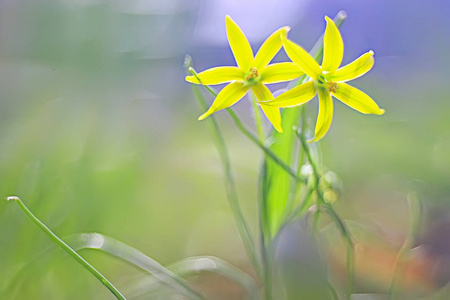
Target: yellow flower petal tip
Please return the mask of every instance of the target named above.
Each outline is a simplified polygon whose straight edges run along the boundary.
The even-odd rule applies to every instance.
[[[378,115],[383,115],[385,113],[385,109],[380,109],[380,113],[379,111]]]
[[[317,142],[321,139],[316,139],[316,137],[313,138],[308,140],[307,139],[307,143],[312,143]]]
[[[235,24],[236,24],[234,20],[228,15],[226,15],[226,23],[231,22]]]
[[[280,29],[280,30],[286,33],[288,33],[291,29],[291,27],[289,26],[285,26]]]
[[[374,51],[372,50],[371,50],[367,52],[373,56],[374,55]]]
[[[237,67],[217,67],[211,68],[199,73],[194,73],[194,69],[189,69],[194,75],[185,76],[185,81],[196,84],[201,84],[206,86],[215,84],[228,83],[217,96],[210,108],[202,115],[198,117],[199,121],[203,120],[217,111],[227,108],[239,101],[249,90],[253,90],[258,100],[272,100],[273,96],[271,92],[265,85],[267,84],[290,81],[303,75],[303,73],[299,67],[290,62],[269,64],[274,57],[282,47],[280,37],[286,40],[287,34],[292,28],[289,26],[284,26],[278,29],[267,38],[255,56],[248,40],[239,26],[229,15],[225,15],[226,31],[230,48],[237,63]],[[278,132],[282,132],[279,109],[268,105],[262,105],[263,112],[274,127]]]
[[[187,82],[193,83],[197,81],[199,81],[194,77],[196,76],[186,76],[185,79]]]
[[[198,117],[198,121],[204,120],[206,118],[211,114],[207,112]]]

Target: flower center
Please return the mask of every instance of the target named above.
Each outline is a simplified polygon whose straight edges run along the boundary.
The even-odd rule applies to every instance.
[[[319,74],[316,81],[316,86],[318,86],[327,90],[330,92],[335,93],[339,89],[339,85],[336,82],[330,81],[329,82],[323,74]]]
[[[259,81],[259,74],[257,68],[253,67],[251,67],[245,77],[246,84],[248,85],[252,85],[257,84],[255,83]]]

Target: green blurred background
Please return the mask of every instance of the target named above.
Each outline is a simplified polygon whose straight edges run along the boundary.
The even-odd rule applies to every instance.
[[[61,237],[83,232],[97,232],[114,237],[136,247],[164,265],[190,255],[216,255],[250,272],[250,264],[237,234],[224,192],[222,168],[206,122],[198,122],[199,109],[188,84],[184,82],[183,55],[191,53],[197,70],[234,63],[226,42],[224,16],[229,13],[246,33],[255,49],[273,31],[283,25],[292,25],[291,39],[309,48],[325,29],[324,15],[334,16],[341,8],[350,16],[341,30],[346,48],[344,64],[370,49],[375,51],[376,63],[373,71],[353,84],[371,95],[388,112],[382,117],[360,115],[337,101],[332,128],[321,144],[324,165],[337,174],[344,185],[336,207],[345,218],[366,224],[394,249],[402,244],[408,225],[407,193],[417,190],[423,202],[424,215],[419,245],[426,245],[430,263],[450,264],[450,245],[446,238],[450,232],[449,202],[450,182],[450,107],[448,103],[449,23],[445,17],[450,5],[441,0],[426,5],[387,1],[278,1],[276,5],[269,1],[257,5],[254,1],[183,1],[179,0],[127,1],[8,1],[0,1],[0,198],[18,195],[35,214]],[[109,292],[89,274],[61,251],[39,256],[55,246],[14,204],[0,201],[0,288],[7,288],[4,299],[111,299]],[[243,209],[255,233],[257,225],[256,183],[261,157],[259,150],[241,136],[224,113],[217,113],[229,146]],[[140,272],[122,262],[94,251],[82,251],[84,256],[122,290],[126,289]],[[212,277],[216,299],[234,298],[236,287]],[[241,101],[235,109],[251,127],[252,122],[248,103]],[[436,288],[445,285],[449,278],[445,273],[436,275]],[[312,125],[315,120],[316,104],[309,105]],[[371,286],[372,291],[384,291],[383,284]],[[14,275],[22,266],[31,261],[24,272]],[[284,52],[275,59],[285,60]]]

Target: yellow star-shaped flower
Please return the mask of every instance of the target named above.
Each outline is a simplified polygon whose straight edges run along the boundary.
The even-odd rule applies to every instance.
[[[254,57],[250,44],[240,28],[229,16],[226,16],[226,27],[228,40],[236,61],[238,67],[217,67],[206,70],[200,73],[196,76],[187,76],[186,81],[197,84],[213,85],[230,82],[229,84],[220,91],[213,103],[206,113],[200,116],[198,120],[202,120],[215,112],[229,107],[238,102],[250,88],[259,101],[270,100],[274,98],[271,92],[264,84],[274,83],[292,80],[301,76],[304,74],[301,69],[297,64],[290,62],[285,62],[268,65],[275,55],[281,49],[282,45],[281,37],[286,37],[290,27],[285,27],[281,28],[273,33],[262,45],[255,57]],[[276,130],[282,132],[281,123],[281,118],[279,108],[265,105],[261,107],[264,113]]]
[[[338,29],[334,23],[329,17],[325,17],[327,24],[324,36],[324,45],[322,67],[302,48],[298,45],[288,40],[285,36],[281,36],[283,46],[290,59],[300,67],[311,79],[311,80],[292,89],[282,94],[271,101],[264,102],[260,102],[261,106],[279,107],[291,107],[300,105],[310,101],[318,92],[319,98],[319,111],[315,131],[315,137],[309,142],[314,142],[320,140],[327,132],[332,122],[333,108],[332,95],[345,104],[358,111],[364,114],[373,114],[382,115],[385,111],[379,108],[375,101],[369,96],[363,92],[345,83],[346,82],[359,77],[368,72],[374,65],[373,51],[367,52],[351,63],[343,67],[339,68],[343,57],[343,43],[342,38]]]

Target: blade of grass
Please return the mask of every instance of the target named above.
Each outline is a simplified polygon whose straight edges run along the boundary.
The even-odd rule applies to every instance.
[[[401,247],[398,253],[394,263],[394,270],[390,285],[389,291],[392,299],[397,298],[398,290],[397,292],[396,285],[398,280],[398,276],[401,269],[403,263],[408,253],[411,249],[417,237],[420,227],[421,216],[422,212],[420,199],[416,193],[409,193],[407,196],[407,200],[409,208],[410,220],[409,228],[404,242]]]
[[[214,140],[224,167],[225,177],[225,182],[227,197],[240,235],[242,239],[247,252],[251,260],[256,273],[261,280],[262,277],[262,269],[258,259],[257,252],[251,232],[240,207],[237,194],[233,173],[229,156],[225,140],[224,139],[219,125],[214,115],[209,117]],[[193,91],[200,106],[203,110],[207,110],[207,104],[198,86],[192,85]],[[186,68],[191,72],[192,66],[192,60],[186,56],[185,63]]]
[[[203,299],[202,295],[191,287],[185,280],[173,272],[169,270],[154,260],[135,248],[113,238],[97,233],[87,233],[68,237],[68,241],[72,244],[75,249],[97,249],[108,253],[133,265],[151,274],[156,278],[178,292],[192,299]]]
[[[231,264],[219,258],[212,256],[198,256],[196,257],[189,257],[168,265],[167,268],[181,277],[186,278],[190,276],[198,275],[204,272],[208,272],[217,274],[231,280],[243,288],[247,292],[249,299],[256,300],[260,299],[260,295],[259,288],[254,278]],[[161,286],[160,282],[149,276],[144,276],[139,280],[129,289],[135,297],[141,297],[147,294],[153,293],[162,287]]]
[[[106,287],[111,291],[117,299],[126,299],[114,285],[110,282],[97,270],[82,257],[74,250],[63,241],[35,216],[22,201],[21,199],[15,196],[7,197],[7,201],[15,201],[18,205],[27,216],[30,219],[46,234],[50,237],[50,239],[54,242],[70,255],[74,259],[79,263],[92,274]]]
[[[256,300],[259,299],[259,288],[254,279],[246,273],[227,262],[219,258],[211,256],[201,256],[199,257],[192,257],[184,259],[169,266],[172,271],[184,277],[202,272],[212,272],[230,279],[245,289],[250,299]]]
[[[273,259],[271,254],[272,252],[272,244],[265,244],[265,232],[269,230],[268,236],[270,237],[270,228],[264,228],[263,225],[266,224],[271,224],[265,222],[265,219],[260,218],[260,238],[262,254],[262,258],[264,285],[263,287],[264,291],[264,296],[266,300],[272,300],[272,279]],[[252,105],[255,116],[255,124],[259,134],[260,141],[264,144],[265,138],[265,134],[263,128],[263,124],[261,116],[260,110],[256,102],[257,100],[255,95],[250,91]],[[265,211],[261,210],[259,212],[259,216],[265,216]],[[282,174],[290,178],[288,173],[284,173]],[[259,200],[259,208],[262,208],[261,203]],[[264,155],[264,160],[266,160],[267,154]],[[263,174],[265,174],[266,168],[264,168]],[[270,162],[275,164],[272,160]]]

